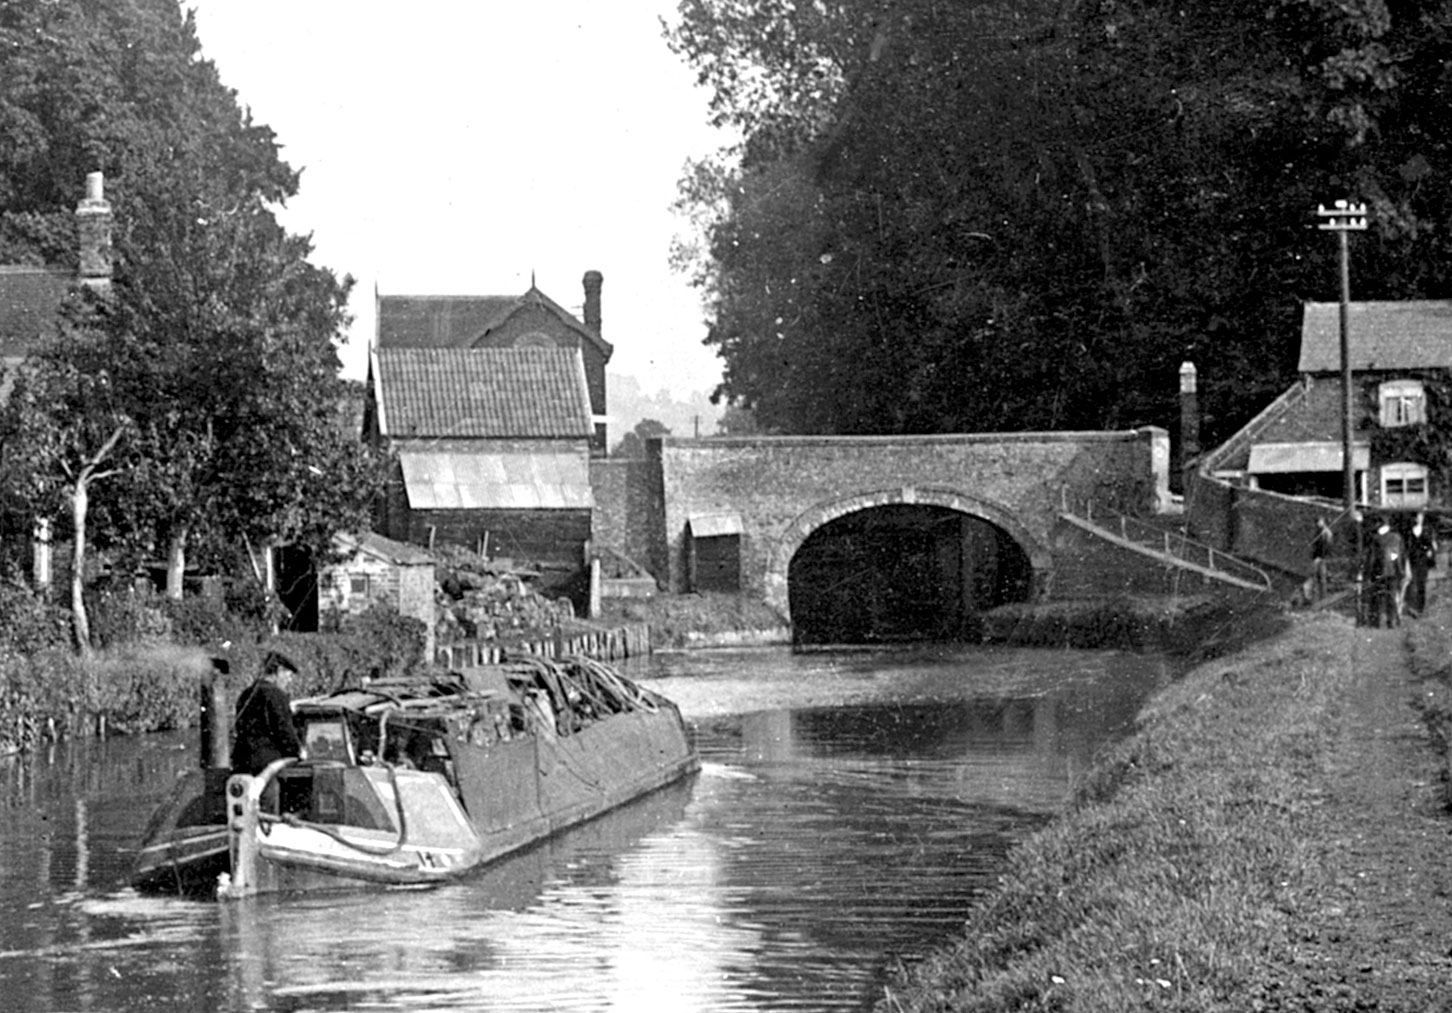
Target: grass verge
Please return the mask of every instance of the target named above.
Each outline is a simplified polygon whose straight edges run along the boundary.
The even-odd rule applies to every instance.
[[[1282,972],[1277,957],[1293,948],[1316,877],[1317,799],[1334,728],[1356,678],[1350,662],[1356,629],[1341,616],[1306,614],[1295,618],[1284,633],[1228,657],[1202,664],[1156,697],[1141,715],[1139,728],[1096,766],[1066,814],[1016,849],[999,884],[969,916],[960,942],[901,974],[886,986],[878,1011],[1119,1011],[1129,1009],[1220,1011],[1272,1008]]]

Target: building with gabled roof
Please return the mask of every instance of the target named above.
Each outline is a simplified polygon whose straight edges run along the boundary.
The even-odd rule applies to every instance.
[[[594,425],[580,348],[528,347],[378,347],[371,356],[365,428],[368,438],[395,451],[399,466],[379,514],[377,529],[389,538],[420,545],[453,544],[539,566],[559,584],[580,574],[590,536],[593,505],[589,466]]]
[[[1195,535],[1223,550],[1296,574],[1307,570],[1315,518],[1341,522],[1345,496],[1344,394],[1341,377],[1340,303],[1309,303],[1304,306],[1298,363],[1301,377],[1229,440],[1201,457],[1188,477],[1184,508]],[[1440,459],[1439,440],[1428,439],[1429,425],[1452,410],[1452,300],[1354,302],[1348,305],[1347,341],[1351,374],[1351,452],[1356,501],[1365,511],[1409,513],[1452,506],[1452,489],[1446,485],[1450,462]]]
[[[341,558],[321,568],[318,574],[318,607],[320,612],[335,622],[345,616],[361,616],[378,603],[391,607],[401,615],[419,620],[425,631],[425,658],[433,658],[435,630],[435,561],[432,555],[417,546],[391,540],[372,531],[357,533],[341,532],[332,541]]]
[[[605,369],[614,349],[601,336],[600,295],[604,277],[597,271],[588,271],[583,278],[584,295],[583,322],[532,284],[529,290],[518,296],[482,295],[377,295],[376,348],[381,349],[493,349],[554,348],[578,351],[583,365],[594,429],[592,448],[598,456],[606,451],[606,392]]]
[[[1377,456],[1372,450],[1373,433],[1416,426],[1427,421],[1429,400],[1436,382],[1446,380],[1452,367],[1452,300],[1355,302],[1348,306],[1348,348],[1353,381],[1352,452],[1358,503],[1389,508],[1422,508],[1447,494],[1433,489],[1435,462]],[[1344,460],[1342,428],[1345,405],[1341,384],[1340,311],[1339,303],[1307,303],[1303,311],[1299,363],[1302,380],[1204,461],[1215,475],[1252,487],[1295,496],[1313,496],[1335,501],[1344,497]],[[1383,438],[1383,447],[1396,442]]]
[[[1348,332],[1353,374],[1446,369],[1452,366],[1452,301],[1445,300],[1352,302],[1348,307]],[[1312,303],[1304,305],[1298,372],[1311,375],[1339,375],[1341,369],[1340,346],[1340,303]]]

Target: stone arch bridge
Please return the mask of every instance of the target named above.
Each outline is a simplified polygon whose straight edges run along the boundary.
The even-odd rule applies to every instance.
[[[812,607],[828,620],[874,623],[874,616],[840,613],[875,609],[890,629],[919,615],[938,628],[903,632],[952,635],[954,618],[1003,601],[1030,600],[1062,593],[1079,556],[1065,547],[1060,517],[1092,503],[1132,514],[1153,513],[1168,497],[1168,434],[1159,428],[1128,431],[861,437],[794,437],[664,438],[649,441],[645,483],[649,566],[672,592],[711,588],[714,580],[766,600],[797,626]]]

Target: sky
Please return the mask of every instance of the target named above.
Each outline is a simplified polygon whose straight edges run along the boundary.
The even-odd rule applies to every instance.
[[[708,126],[708,94],[695,86],[693,72],[666,48],[658,19],[675,15],[667,0],[539,0],[533,4],[487,0],[417,0],[407,5],[359,3],[349,0],[182,0],[194,13],[204,53],[255,119],[276,131],[284,159],[303,172],[300,192],[279,216],[289,230],[314,236],[314,262],[357,279],[350,308],[355,318],[343,355],[345,376],[362,378],[375,325],[374,294],[522,295],[532,283],[579,317],[583,301],[582,276],[590,268],[603,272],[602,336],[615,347],[608,371],[637,377],[643,390],[685,397],[719,383],[721,362],[701,342],[706,330],[699,293],[668,264],[671,239],[689,228],[670,208],[686,161],[721,148],[726,139]]]

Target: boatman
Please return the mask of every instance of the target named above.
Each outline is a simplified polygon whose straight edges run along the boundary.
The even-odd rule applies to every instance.
[[[235,738],[231,756],[232,773],[259,774],[271,762],[284,757],[305,758],[305,750],[294,723],[289,690],[298,671],[297,666],[284,655],[272,650],[265,658],[259,675],[238,697],[234,722]]]

